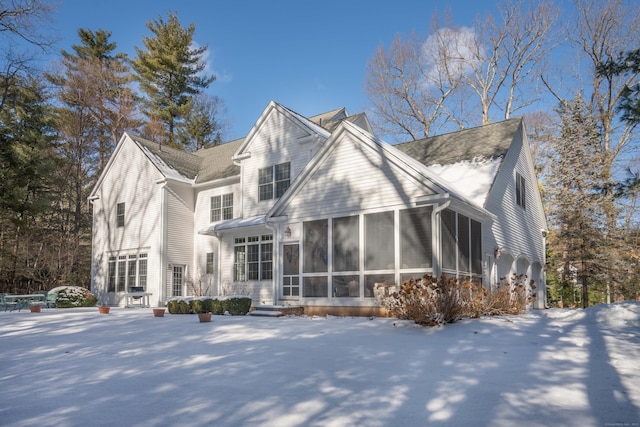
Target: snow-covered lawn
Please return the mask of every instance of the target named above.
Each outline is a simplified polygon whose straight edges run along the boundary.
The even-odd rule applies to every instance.
[[[537,310],[518,317],[499,317],[468,320],[441,328],[425,328],[394,319],[289,317],[275,318],[215,316],[212,323],[199,324],[195,315],[171,315],[154,319],[150,309],[113,309],[109,315],[99,315],[96,309],[45,309],[42,313],[0,312],[0,425],[21,426],[367,426],[578,426],[640,426],[640,302],[628,302],[582,310]]]

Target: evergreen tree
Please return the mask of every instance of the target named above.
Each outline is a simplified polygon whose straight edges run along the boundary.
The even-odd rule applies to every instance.
[[[48,100],[43,86],[39,79],[34,77],[14,77],[18,80],[6,83],[7,91],[4,97],[4,107],[0,112],[0,226],[2,230],[0,234],[0,284],[4,290],[14,292],[22,287],[31,285],[35,277],[34,272],[39,265],[38,257],[41,252],[33,248],[48,234],[47,219],[51,214],[51,207],[53,200],[52,190],[55,186],[54,173],[58,164],[58,157],[54,149]]]
[[[143,41],[144,49],[136,47],[136,57],[132,62],[132,66],[137,75],[140,87],[146,96],[143,103],[145,113],[151,122],[159,122],[163,124],[165,133],[165,141],[177,147],[179,129],[190,105],[190,100],[213,82],[216,77],[203,74],[206,65],[203,56],[207,49],[207,45],[197,48],[193,39],[196,25],[192,24],[186,28],[182,27],[176,14],[170,13],[166,22],[162,17],[147,23],[147,28],[153,33],[154,37],[145,37]]]
[[[597,126],[590,115],[583,99],[579,96],[570,102],[561,106],[559,112],[562,121],[560,135],[554,142],[551,152],[548,189],[551,203],[549,212],[555,231],[552,241],[556,248],[556,268],[562,272],[563,286],[576,280],[582,284],[581,298],[583,307],[587,307],[589,303],[589,290],[592,285],[598,284],[598,273],[603,271],[603,267],[600,248],[606,236],[603,232],[605,219],[602,209],[602,179],[599,158],[603,155],[600,149],[600,137]]]

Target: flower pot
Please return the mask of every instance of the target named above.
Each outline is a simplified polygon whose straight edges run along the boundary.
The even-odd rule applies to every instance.
[[[198,313],[198,316],[200,323],[209,322],[211,322],[211,318],[212,314],[210,313]]]
[[[154,317],[164,317],[165,311],[165,309],[163,308],[155,308],[154,307],[153,312]]]
[[[39,305],[34,305],[30,306],[30,312],[34,313],[38,313],[41,312],[41,306]]]
[[[99,313],[102,314],[109,314],[110,308],[109,306],[100,306],[99,309]]]

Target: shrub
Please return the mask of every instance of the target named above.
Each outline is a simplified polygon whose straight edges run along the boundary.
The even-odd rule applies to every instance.
[[[61,308],[88,307],[96,306],[97,298],[88,289],[76,286],[66,286],[52,289],[50,292],[58,294],[55,301],[56,307]]]
[[[252,302],[251,298],[247,297],[223,297],[222,300],[215,298],[197,298],[187,301],[183,299],[172,299],[167,301],[167,307],[170,314],[182,314],[205,313],[210,312],[215,315],[221,315],[227,312],[232,315],[243,315],[249,312]]]
[[[389,310],[389,314],[400,319],[411,320],[418,324],[428,326],[435,326],[458,321],[466,317],[476,318],[483,315],[520,314],[534,298],[523,283],[523,276],[514,276],[511,281],[502,280],[495,290],[488,292],[486,288],[467,281],[461,281],[443,276],[437,279],[427,274],[421,279],[413,278],[404,282],[397,291],[381,298],[382,305]],[[536,289],[532,280],[529,285],[530,290]]]

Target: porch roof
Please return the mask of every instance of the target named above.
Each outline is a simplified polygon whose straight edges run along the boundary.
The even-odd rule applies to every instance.
[[[238,218],[224,221],[200,230],[197,234],[205,235],[209,235],[213,236],[219,233],[236,229],[243,228],[266,225],[266,215],[261,215],[248,218]]]

